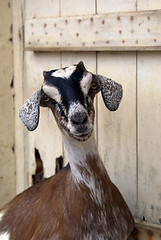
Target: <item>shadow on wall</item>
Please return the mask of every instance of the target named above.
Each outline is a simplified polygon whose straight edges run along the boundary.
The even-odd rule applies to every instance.
[[[35,174],[32,175],[32,183],[33,185],[37,183],[41,182],[45,180],[44,173],[43,161],[42,160],[39,152],[38,149],[35,148],[35,161],[36,165]],[[55,163],[56,167],[55,169],[55,173],[58,173],[63,167],[63,163],[64,161],[62,156],[61,156],[57,158],[56,157]]]

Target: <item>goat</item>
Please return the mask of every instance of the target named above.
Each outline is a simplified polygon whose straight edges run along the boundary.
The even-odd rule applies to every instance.
[[[20,111],[20,118],[29,131],[33,131],[38,126],[39,118],[39,106],[48,107],[52,110],[62,135],[69,162],[67,166],[58,173],[43,182],[36,184],[17,196],[9,203],[0,210],[0,240],[31,240],[88,240],[123,240],[127,239],[134,227],[134,221],[131,213],[118,189],[111,181],[99,155],[93,133],[94,119],[95,114],[93,104],[94,96],[101,90],[103,99],[106,106],[110,111],[115,111],[119,106],[122,96],[122,86],[112,80],[100,75],[93,74],[87,71],[82,61],[78,63],[79,64],[68,67],[43,73],[44,77],[44,82],[40,90],[36,92],[25,102]]]

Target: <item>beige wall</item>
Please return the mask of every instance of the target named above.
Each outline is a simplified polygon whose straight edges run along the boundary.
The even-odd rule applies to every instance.
[[[13,55],[12,32],[12,7],[11,0],[6,1],[4,0],[0,0],[0,77],[1,75],[0,82],[0,207],[10,200],[15,194],[15,164],[14,143],[14,90],[13,67]]]
[[[161,40],[159,29],[161,10],[161,1],[143,0],[84,0],[80,1],[76,0],[34,0],[25,0],[24,18],[25,32],[25,68],[24,95],[26,99],[41,86],[43,80],[42,71],[69,65],[83,60],[87,69],[92,72],[96,72],[112,79],[122,84],[124,92],[120,108],[115,112],[106,111],[101,98],[97,97],[96,106],[97,106],[95,127],[99,151],[112,180],[117,186],[125,198],[135,217],[160,226],[161,208],[161,176],[160,172],[161,166],[161,150],[159,146],[161,139],[160,121],[161,117],[160,104],[160,74],[161,56],[160,52]],[[30,185],[32,175],[35,170],[34,148],[36,147],[40,152],[44,165],[45,178],[51,176],[55,170],[54,159],[61,155],[65,156],[62,146],[62,140],[53,118],[46,109],[41,109],[40,126],[32,133],[25,131],[26,151],[25,161],[29,163],[26,167],[28,175],[27,184]],[[50,143],[46,139],[50,139]]]

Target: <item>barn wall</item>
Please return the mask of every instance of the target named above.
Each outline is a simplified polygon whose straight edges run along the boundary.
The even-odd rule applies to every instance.
[[[14,0],[14,12],[14,50],[15,104],[15,127],[16,131],[15,138],[16,164],[16,189],[18,193],[32,184],[32,176],[35,171],[35,159],[34,152],[36,147],[39,152],[43,161],[45,178],[55,174],[55,159],[61,155],[65,158],[67,164],[67,159],[65,154],[60,132],[50,111],[42,108],[39,126],[34,132],[28,132],[22,125],[18,117],[18,111],[23,101],[41,86],[43,80],[42,71],[63,67],[83,60],[86,67],[89,71],[101,74],[120,82],[123,86],[124,94],[119,110],[113,113],[106,110],[100,95],[96,99],[95,105],[97,110],[95,129],[99,151],[111,178],[118,187],[126,200],[135,217],[141,220],[145,220],[150,224],[160,226],[161,222],[161,149],[158,145],[161,141],[161,134],[160,121],[161,117],[160,102],[160,91],[161,37],[159,28],[161,5],[161,0],[118,0],[114,1],[108,0],[84,0],[80,1],[70,0],[34,0]],[[72,37],[66,36],[71,42],[66,42],[66,38],[60,41],[61,45],[54,43],[54,27],[52,33],[47,29],[45,22],[48,18],[49,25],[53,21],[61,20],[60,28],[65,29],[65,20],[72,16],[71,24],[76,27],[74,21],[85,17],[92,22],[97,13],[98,20],[96,26],[90,25],[96,31],[102,16],[106,19],[102,23],[99,39],[103,38],[108,31],[104,26],[109,17],[118,21],[110,20],[112,25],[111,29],[116,29],[121,15],[125,19],[126,27],[119,22],[121,29],[116,34],[106,35],[115,39],[114,43],[107,39],[100,47],[95,41],[90,42],[90,26],[84,36],[84,43],[80,37],[76,46],[72,48]],[[14,175],[15,169],[13,147],[14,141],[13,120],[6,128],[11,129],[9,137],[3,138],[0,150],[5,155],[6,145],[9,153],[1,160],[6,169],[0,169],[0,185],[3,194],[4,174],[10,194],[8,198],[4,191],[4,202],[9,199],[15,192],[15,179]],[[9,114],[5,117],[13,119],[13,90],[10,86],[13,72],[11,57],[2,63],[7,67],[8,74],[5,81],[1,80],[4,87],[0,90],[4,96],[4,88],[8,88],[6,100],[3,96],[3,103],[9,102],[8,111],[4,113],[4,103],[0,109],[0,118],[4,114]],[[0,130],[4,136],[7,122],[1,120]],[[35,32],[31,30],[35,21],[41,27]],[[139,29],[143,23],[148,42]],[[34,34],[39,34],[41,41],[37,44]],[[7,55],[2,45],[3,60]],[[79,34],[84,33],[84,29],[78,28]],[[47,41],[49,33],[53,41]],[[0,66],[2,73],[4,77],[6,73]],[[12,176],[7,180],[5,172],[8,171],[7,176]],[[9,159],[6,166],[4,159]],[[10,41],[8,49],[12,49]],[[87,48],[85,42],[90,43]],[[7,32],[7,40],[10,33]]]
[[[0,1],[0,74],[1,78],[0,83],[0,207],[13,198],[16,192],[16,181],[15,170],[14,137],[15,132],[14,129],[14,89],[13,66],[13,42],[12,29],[13,31],[12,22],[12,1],[11,0],[7,1]]]
[[[83,60],[88,70],[107,76],[119,82],[123,85],[124,95],[122,102],[118,111],[114,113],[107,112],[99,94],[96,103],[97,108],[96,123],[96,134],[99,150],[110,176],[124,196],[135,217],[146,220],[152,223],[160,224],[161,209],[160,204],[161,175],[159,174],[160,160],[161,153],[158,145],[161,139],[161,133],[159,128],[160,110],[159,72],[160,58],[160,43],[161,37],[159,33],[158,22],[160,22],[160,17],[161,1],[139,0],[131,0],[125,1],[121,0],[113,1],[100,0],[78,1],[69,0],[61,1],[41,1],[42,5],[37,1],[33,1],[27,0],[25,3],[25,46],[27,50],[25,54],[25,97],[27,97],[42,84],[42,71],[69,65],[77,62]],[[42,115],[39,128],[33,133],[26,133],[26,140],[28,145],[26,158],[29,159],[29,183],[31,183],[31,177],[35,168],[34,151],[35,146],[39,149],[44,161],[45,175],[49,176],[54,172],[55,166],[54,159],[60,155],[65,156],[60,134],[49,110],[42,110]],[[46,127],[45,137],[43,128],[50,122],[50,130]],[[77,42],[75,39],[74,34],[77,30]],[[43,140],[50,138],[50,143]],[[67,29],[69,23],[71,28]],[[88,28],[88,32],[83,30]],[[54,11],[50,10],[54,7]],[[91,40],[91,35],[94,40]]]

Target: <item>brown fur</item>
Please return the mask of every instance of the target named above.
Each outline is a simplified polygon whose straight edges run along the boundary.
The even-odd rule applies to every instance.
[[[88,156],[86,160],[89,167],[89,171],[83,168],[79,170],[83,175],[83,170],[89,176],[94,173],[96,180],[96,185],[102,189],[102,196],[105,202],[104,209],[101,209],[91,196],[89,188],[84,184],[76,185],[73,181],[70,168],[66,168],[59,172],[59,173],[43,182],[37,184],[33,186],[19,195],[1,210],[7,211],[6,212],[5,216],[0,223],[0,229],[2,232],[8,231],[10,234],[10,240],[16,240],[20,239],[27,240],[43,240],[48,239],[57,240],[55,239],[64,240],[81,240],[85,234],[95,230],[96,228],[98,233],[104,233],[104,223],[100,222],[99,217],[101,215],[101,211],[105,211],[107,214],[106,222],[107,228],[112,233],[116,227],[119,234],[120,238],[107,238],[111,240],[122,240],[124,235],[124,231],[130,233],[133,228],[133,219],[127,206],[120,193],[110,180],[105,169],[99,168],[97,159],[90,156]],[[113,211],[115,211],[116,206],[118,206],[117,219],[115,217]],[[90,212],[93,216],[93,220],[90,219]],[[122,223],[122,219],[126,220],[126,224]]]

